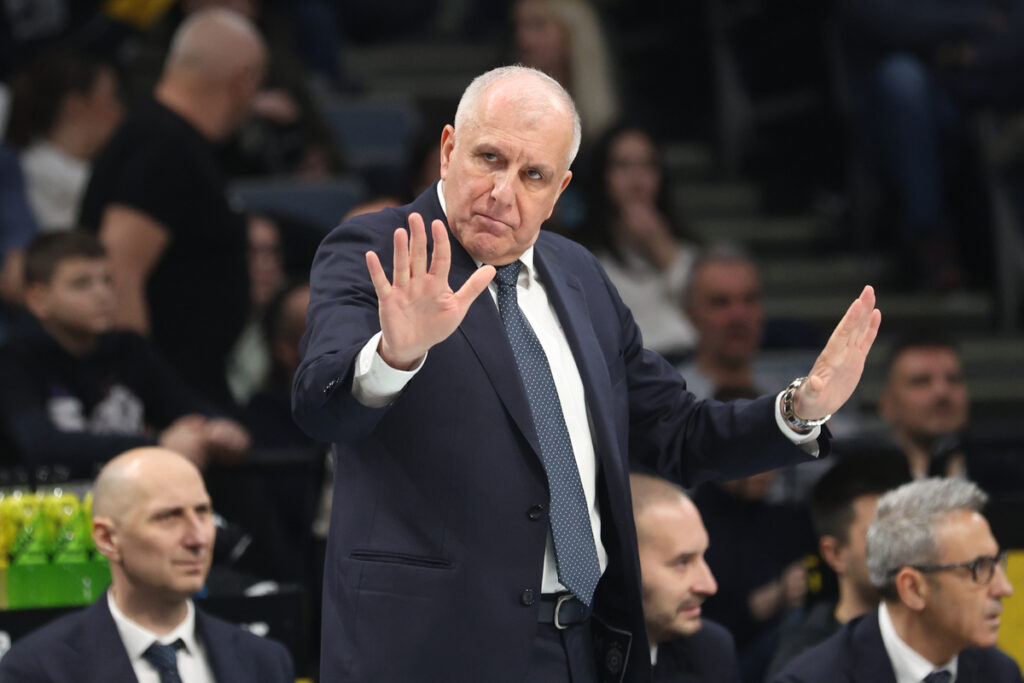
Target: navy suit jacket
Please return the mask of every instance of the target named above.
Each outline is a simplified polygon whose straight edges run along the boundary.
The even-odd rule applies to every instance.
[[[877,611],[872,611],[850,621],[831,637],[797,656],[773,679],[771,683],[896,683],[895,675],[882,641]],[[1021,673],[1015,662],[1005,654],[994,648],[965,650],[959,654],[956,683],[1022,683]]]
[[[62,617],[18,641],[0,661],[0,683],[130,683],[137,679],[104,595],[97,602],[82,610]],[[196,609],[196,628],[217,683],[294,683],[295,678],[291,658],[284,646],[274,641],[256,636],[242,629]]]
[[[423,366],[389,407],[374,410],[358,403],[351,394],[354,360],[369,338],[380,330],[377,301],[365,264],[365,252],[375,250],[391,279],[393,229],[407,225],[410,212],[419,212],[427,225],[444,217],[433,186],[409,205],[353,219],[333,230],[319,247],[311,274],[311,301],[293,391],[293,412],[298,423],[314,438],[334,444],[336,459],[334,498],[324,580],[322,675],[329,681],[523,681],[531,657],[547,532],[548,490],[528,401],[494,301],[486,292],[478,297],[455,333],[431,349]],[[643,349],[639,330],[596,260],[581,246],[542,230],[535,246],[535,264],[572,351],[584,386],[599,467],[598,496],[609,565],[595,596],[595,609],[610,623],[634,634],[626,680],[649,681],[650,669],[641,605],[638,562],[628,482],[629,458],[688,485],[710,478],[743,475],[808,459],[806,453],[787,440],[775,424],[773,396],[727,405],[697,402],[675,370],[657,355]],[[457,291],[477,267],[469,255],[452,237],[451,287]]]
[[[701,629],[693,635],[679,638],[659,645],[657,662],[654,668],[653,683],[741,683],[734,640],[727,628],[704,618]]]

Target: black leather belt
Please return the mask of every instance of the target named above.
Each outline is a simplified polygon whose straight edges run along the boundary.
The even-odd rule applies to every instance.
[[[557,628],[561,630],[573,625],[586,621],[591,615],[591,609],[570,593],[559,593],[557,594],[543,594],[539,603],[538,616],[538,622],[552,624]]]

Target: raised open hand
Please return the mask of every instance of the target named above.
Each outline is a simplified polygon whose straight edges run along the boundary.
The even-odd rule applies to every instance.
[[[377,295],[382,335],[378,351],[385,362],[397,369],[413,368],[430,348],[452,334],[464,318],[468,308],[494,277],[495,270],[491,265],[477,269],[457,292],[453,292],[448,282],[451,259],[451,250],[446,229],[442,221],[434,220],[431,227],[434,245],[429,271],[427,267],[427,240],[423,219],[417,212],[409,216],[409,231],[399,227],[394,234],[394,266],[393,281],[389,283],[376,252],[366,252],[367,267]]]
[[[881,313],[875,306],[875,295],[872,286],[866,286],[859,297],[852,303],[832,334],[826,346],[816,360],[806,380],[795,393],[793,410],[800,417],[809,420],[819,419],[838,410],[851,396],[861,377],[867,355],[877,334],[881,320]]]

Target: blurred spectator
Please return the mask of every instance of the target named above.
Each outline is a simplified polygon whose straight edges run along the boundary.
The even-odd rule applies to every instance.
[[[0,141],[0,303],[20,303],[22,296],[22,287],[24,248],[36,233],[37,226],[27,199],[22,171],[15,153]]]
[[[968,467],[963,447],[963,434],[969,418],[969,395],[958,350],[951,340],[930,332],[919,332],[896,341],[887,358],[885,384],[879,399],[879,414],[890,425],[892,437],[899,449],[906,455],[912,476],[917,479],[929,476],[966,476]]]
[[[696,331],[696,352],[693,358],[678,368],[686,379],[688,390],[701,398],[709,398],[722,389],[752,389],[756,391],[778,391],[789,380],[758,371],[756,358],[763,334],[764,320],[762,285],[757,267],[749,255],[737,247],[722,244],[713,246],[701,253],[691,267],[683,305]]]
[[[6,135],[12,146],[18,148],[29,201],[40,231],[71,230],[76,224],[81,200],[89,178],[91,160],[107,142],[122,118],[123,112],[118,96],[118,78],[113,68],[96,60],[71,52],[52,52],[41,57],[21,70],[12,80],[13,95],[11,116]]]
[[[709,537],[696,507],[681,489],[666,480],[644,474],[632,473],[630,480],[641,570],[644,613],[656,683],[739,683],[734,641],[726,628],[701,618],[701,604],[717,591],[717,584],[703,556],[709,545]]]
[[[804,604],[807,590],[804,557],[814,550],[813,532],[806,512],[799,506],[769,503],[765,500],[776,471],[768,472],[727,482],[703,484],[692,498],[702,514],[710,539],[723,539],[712,544],[707,553],[707,562],[719,585],[719,591],[705,602],[703,614],[727,627],[735,638],[742,680],[746,683],[760,683],[777,645],[779,627],[787,620],[795,617]]]
[[[1014,592],[1006,572],[1006,559],[981,512],[988,498],[976,485],[962,480],[934,478],[910,483],[884,495],[879,501],[877,514],[867,533],[867,564],[871,581],[883,600],[878,609],[851,620],[831,637],[797,657],[773,680],[777,683],[795,683],[883,681],[941,683],[1019,683],[1023,680],[1017,663],[996,649],[1003,600]]]
[[[587,139],[595,139],[620,115],[620,104],[607,43],[602,33],[599,17],[593,7],[584,0],[518,0],[513,7],[515,58],[518,62],[545,72],[560,82],[572,95],[581,118],[584,134]]]
[[[300,361],[298,346],[305,329],[306,312],[309,302],[309,285],[301,282],[282,289],[269,303],[265,310],[263,328],[271,356],[271,367],[264,388],[253,396],[244,413],[244,421],[253,434],[254,442],[258,447],[307,449],[313,442],[291,419],[291,389],[292,379]]]
[[[26,305],[38,322],[31,333],[8,344],[0,358],[4,380],[0,385],[0,408],[5,430],[21,459],[30,464],[63,465],[76,477],[90,477],[93,469],[127,448],[158,444],[178,451],[202,467],[210,460],[235,461],[244,456],[250,442],[247,433],[235,421],[203,416],[205,404],[186,389],[145,340],[130,332],[111,332],[114,316],[114,295],[104,249],[92,236],[80,231],[41,236],[26,250]]]
[[[818,537],[819,553],[838,578],[838,601],[824,600],[817,603],[806,613],[800,622],[784,626],[781,632],[778,649],[769,668],[769,675],[776,673],[797,655],[827,638],[852,619],[875,609],[880,599],[869,578],[866,562],[866,532],[874,518],[879,496],[911,480],[909,471],[902,459],[887,454],[850,457],[840,460],[816,483],[809,500],[812,521]]]
[[[136,54],[126,67],[132,77],[131,88],[136,99],[146,97],[158,79],[174,33],[184,20],[196,12],[217,8],[236,11],[257,26],[266,43],[268,56],[265,77],[251,103],[251,108],[238,130],[227,141],[221,153],[228,176],[280,175],[296,174],[308,177],[321,177],[341,171],[342,162],[331,133],[319,114],[310,89],[307,69],[295,52],[296,45],[287,22],[260,0],[184,0],[167,12],[158,23],[140,36]],[[293,4],[308,7],[316,4],[307,2]],[[284,7],[290,13],[298,8]]]
[[[82,224],[98,233],[110,255],[117,302],[117,325],[152,337],[159,349],[195,390],[224,407],[233,404],[225,377],[225,360],[245,323],[249,300],[245,223],[228,205],[224,179],[215,154],[215,145],[226,139],[246,116],[262,79],[265,49],[257,31],[244,17],[227,10],[215,9],[194,13],[177,31],[154,99],[142,104],[133,111],[98,158],[82,209]]]
[[[233,398],[238,405],[244,406],[255,392],[265,383],[270,369],[270,352],[263,332],[262,323],[266,307],[285,283],[284,262],[279,226],[269,217],[261,215],[249,216],[247,223],[248,263],[251,308],[249,319],[229,357],[227,375]]]
[[[672,215],[668,180],[664,174],[654,142],[645,130],[626,123],[614,126],[596,142],[592,150],[587,220],[583,223],[588,234],[581,236],[598,257],[623,300],[630,309],[643,335],[646,347],[677,359],[690,350],[696,342],[696,332],[683,311],[681,295],[697,251],[686,236],[685,226]]]
[[[980,172],[960,174],[953,183],[943,169],[977,168],[978,161],[973,151],[967,109],[973,104],[1021,104],[1023,91],[1019,76],[1024,59],[1024,2],[991,0],[952,3],[941,0],[890,2],[883,0],[845,0],[838,5],[844,30],[854,122],[861,128],[856,132],[871,144],[861,145],[878,158],[899,200],[899,246],[906,258],[902,268],[908,280],[931,288],[946,289],[963,284],[964,254],[971,254],[973,245],[986,242],[979,232],[977,211],[961,219],[970,237],[957,245],[949,196],[973,190],[978,204],[984,201],[984,189],[976,186]],[[983,263],[988,264],[989,253],[982,253]]]
[[[199,611],[190,599],[204,587],[213,555],[215,532],[213,507],[200,472],[179,454],[167,449],[133,449],[115,458],[102,470],[94,486],[92,538],[98,551],[110,561],[111,586],[91,607],[60,618],[19,642],[0,662],[0,680],[65,682],[91,680],[175,683],[199,681],[264,681],[268,683],[293,683],[294,666],[284,646]]]

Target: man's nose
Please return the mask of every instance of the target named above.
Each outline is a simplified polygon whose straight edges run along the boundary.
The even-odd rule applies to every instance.
[[[1013,587],[1002,564],[997,565],[991,584],[992,594],[996,597],[1010,597],[1013,593]]]
[[[493,173],[493,183],[491,193],[492,198],[501,205],[509,205],[513,203],[514,199],[514,189],[515,177],[513,169],[503,169]]]
[[[709,596],[716,594],[718,588],[717,583],[709,567],[705,561],[701,559],[698,569],[700,574],[693,587],[694,592]]]

